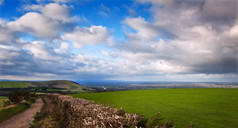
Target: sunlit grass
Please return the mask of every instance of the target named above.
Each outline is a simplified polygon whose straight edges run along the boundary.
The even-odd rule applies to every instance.
[[[183,128],[187,126],[191,122],[195,123],[196,128],[234,128],[238,126],[238,89],[159,89],[155,90],[148,90],[126,91],[98,93],[77,94],[73,94],[74,97],[79,97],[105,104],[119,108],[122,107],[129,113],[137,113],[144,116],[148,118],[155,114],[155,113],[160,112],[165,119],[166,120],[173,119],[177,128]]]

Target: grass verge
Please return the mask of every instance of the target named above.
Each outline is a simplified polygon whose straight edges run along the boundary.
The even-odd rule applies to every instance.
[[[54,110],[53,106],[52,108],[52,103],[50,103],[50,101],[43,97],[42,100],[44,104],[40,112],[37,112],[37,113],[34,117],[33,123],[31,124],[30,128],[42,128],[40,127],[49,128],[56,128],[60,127],[58,120],[57,122],[57,117],[59,116],[55,115],[55,114],[57,110]]]
[[[20,113],[29,108],[30,108],[30,104],[33,102],[26,102],[28,103],[23,103],[19,104],[14,107],[9,108],[1,110],[0,113],[0,123],[2,123],[4,121],[9,119],[15,115],[19,114]]]

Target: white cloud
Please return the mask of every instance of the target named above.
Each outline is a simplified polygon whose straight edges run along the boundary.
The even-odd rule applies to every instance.
[[[128,17],[122,21],[126,37],[124,41],[118,42],[111,46],[113,39],[107,27],[99,25],[100,26],[81,27],[72,25],[68,27],[69,24],[74,24],[76,20],[70,16],[70,11],[73,7],[63,4],[69,1],[64,0],[55,0],[56,3],[52,3],[46,4],[40,0],[43,4],[25,6],[25,10],[34,12],[29,12],[11,22],[6,20],[0,19],[0,68],[0,74],[6,74],[5,78],[16,76],[16,74],[30,76],[34,75],[39,76],[51,77],[66,76],[78,78],[78,76],[93,75],[99,78],[106,76],[115,77],[126,77],[129,79],[137,77],[156,80],[166,78],[170,80],[179,79],[186,80],[186,78],[194,80],[204,78],[211,79],[213,78],[218,79],[227,78],[234,76],[232,80],[237,78],[238,64],[238,46],[237,42],[238,38],[238,26],[237,17],[234,12],[236,5],[229,5],[233,2],[228,2],[228,5],[218,1],[217,6],[213,6],[212,0],[203,1],[193,1],[187,0],[179,2],[175,0],[138,0],[140,3],[151,2],[152,5],[150,9],[151,15],[150,20],[140,16],[136,17]],[[81,48],[85,45],[92,45],[91,48],[99,54],[80,51],[74,48]],[[20,37],[21,34],[27,35],[31,35],[36,38],[32,41],[27,42]],[[102,4],[101,9],[105,14],[110,14],[110,9]],[[103,45],[103,51],[99,46]],[[224,76],[220,74],[229,74]],[[220,6],[224,4],[224,8]],[[71,48],[71,41],[73,46]]]
[[[74,17],[70,17],[70,13],[71,7],[68,6],[63,4],[63,5],[56,3],[51,3],[44,5],[45,4],[31,5],[26,5],[24,8],[25,10],[30,11],[17,19],[13,21],[9,22],[2,22],[2,19],[1,22],[2,27],[5,23],[6,29],[4,30],[9,32],[8,35],[19,35],[19,33],[26,33],[30,35],[39,39],[48,40],[53,40],[57,38],[59,38],[60,33],[64,33],[64,31],[68,31],[72,30],[75,26],[75,22],[80,20],[79,19],[79,18],[75,16]],[[5,37],[7,38],[11,38],[6,36],[6,33],[5,36],[1,35]]]
[[[17,48],[10,46],[0,45],[0,59],[1,61],[14,59],[15,58],[19,56],[19,53]]]
[[[109,56],[109,52],[102,50],[101,49],[101,54],[107,57]]]
[[[54,56],[50,50],[49,52],[49,49],[45,47],[45,43],[40,41],[33,41],[26,45],[26,49],[28,50],[29,54],[33,55],[36,59],[49,60],[56,60],[60,59],[60,57]]]
[[[118,47],[121,49],[120,57],[124,58],[132,64],[137,64],[132,67],[140,67],[138,72],[151,73],[188,73],[192,73],[196,72],[201,73],[223,73],[236,72],[238,47],[233,40],[228,39],[222,33],[218,33],[208,26],[197,25],[199,26],[188,27],[186,31],[181,32],[177,39],[167,40],[161,39],[157,41],[148,42],[132,41],[131,40],[122,46]]]
[[[62,20],[64,22],[69,22],[71,21],[69,17],[70,11],[68,6],[64,5],[60,5],[55,3],[50,3],[52,4],[48,4],[41,10],[44,15],[50,18],[57,20]]]
[[[34,12],[29,12],[18,19],[14,21],[8,23],[7,25],[10,30],[14,32],[27,32],[28,34],[32,34],[36,37],[45,39],[46,38],[52,39],[58,36],[58,24],[45,17],[38,13]]]
[[[57,3],[67,3],[73,1],[71,0],[35,0],[39,3],[46,1],[53,1]]]
[[[8,32],[10,31],[5,28],[2,28],[0,25],[0,42],[3,43],[9,44],[10,43],[13,41],[13,36],[11,32]]]
[[[206,73],[210,74],[223,73],[237,73],[238,69],[237,60],[238,46],[235,37],[237,30],[236,24],[231,24],[227,21],[220,25],[213,20],[209,19],[209,22],[204,22],[206,18],[202,12],[203,10],[202,6],[208,4],[206,0],[204,4],[202,1],[183,1],[179,2],[172,0],[161,1],[151,0],[139,0],[140,3],[151,2],[152,4],[151,11],[153,19],[149,22],[140,17],[136,18],[128,18],[122,21],[137,32],[126,32],[127,38],[127,42],[117,47],[122,51],[121,56],[130,62],[139,65],[133,65],[136,67],[141,67],[141,71],[155,73],[169,71],[166,73]],[[224,5],[225,12],[217,15],[221,17],[227,17],[228,14],[233,16],[227,19],[234,23],[234,15],[230,12],[236,10],[232,5],[230,10],[228,5]],[[213,19],[222,20],[222,18],[213,17],[215,18]],[[213,2],[213,4],[219,3],[219,6],[222,2]],[[235,3],[232,0],[228,3]],[[165,5],[162,9],[161,5]],[[155,70],[150,70],[150,67]],[[164,65],[160,64],[161,61]]]
[[[131,31],[127,32],[126,31],[126,36],[131,39],[138,40],[152,40],[157,36],[159,36],[159,30],[158,30],[159,28],[145,21],[145,19],[141,17],[137,17],[139,18],[127,18],[122,22],[124,23],[133,29],[136,30],[136,33],[130,32]]]
[[[55,49],[55,52],[61,54],[69,52],[70,46],[68,43],[63,42],[59,45],[61,46],[57,49]]]
[[[226,31],[225,32],[224,34],[229,37],[232,38],[238,38],[237,34],[238,36],[238,17],[236,21],[230,29]]]
[[[66,3],[70,1],[71,0],[53,0],[54,2],[61,3],[59,2]]]
[[[122,52],[121,55],[121,57],[126,59],[127,60],[129,65],[127,70],[134,70],[135,74],[158,74],[177,73],[184,72],[188,71],[187,67],[184,66],[176,63],[177,64],[170,62],[172,61],[167,60],[162,57],[163,58],[158,57],[151,53],[145,53],[137,52],[139,53],[127,52]],[[160,52],[156,53],[159,54],[159,53]],[[130,69],[131,68],[133,69]]]
[[[63,35],[62,36],[63,39],[69,41],[73,42],[74,47],[76,48],[80,48],[84,45],[88,44],[89,45],[94,45],[98,43],[106,43],[110,42],[110,37],[108,36],[108,32],[106,27],[100,26],[92,26],[88,28],[84,27],[82,28],[78,27],[73,31],[69,33],[66,33]]]
[[[100,51],[102,55],[106,57],[110,57],[114,59],[115,59],[120,56],[118,54],[120,53],[116,52],[102,50]]]
[[[24,8],[25,10],[30,11],[39,11],[45,16],[49,18],[54,20],[61,21],[64,23],[71,22],[74,20],[70,18],[70,10],[71,8],[66,5],[61,5],[57,3],[48,3],[50,4],[42,5],[26,5]]]
[[[8,21],[5,19],[1,19],[0,17],[0,42],[4,44],[10,44],[14,42],[15,35],[13,34],[12,33],[7,27],[7,25]]]

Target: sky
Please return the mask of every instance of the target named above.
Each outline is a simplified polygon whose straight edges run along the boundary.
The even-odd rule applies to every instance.
[[[5,80],[51,80],[55,79],[78,80],[114,80],[137,81],[163,81],[214,82],[238,82],[238,0],[79,0],[0,0],[0,79]]]

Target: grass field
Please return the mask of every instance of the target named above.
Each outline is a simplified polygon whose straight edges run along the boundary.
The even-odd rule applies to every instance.
[[[190,122],[194,122],[195,128],[237,128],[238,124],[238,89],[204,89],[165,89],[147,90],[125,91],[111,92],[97,93],[75,94],[71,95],[74,97],[78,97],[94,101],[112,106],[119,108],[122,107],[129,113],[135,113],[143,115],[147,118],[152,117],[155,113],[160,112],[164,120],[173,119],[177,128],[185,128]]]
[[[24,82],[18,81],[0,81],[0,87],[3,88],[23,88],[27,87],[26,83],[25,85]]]

